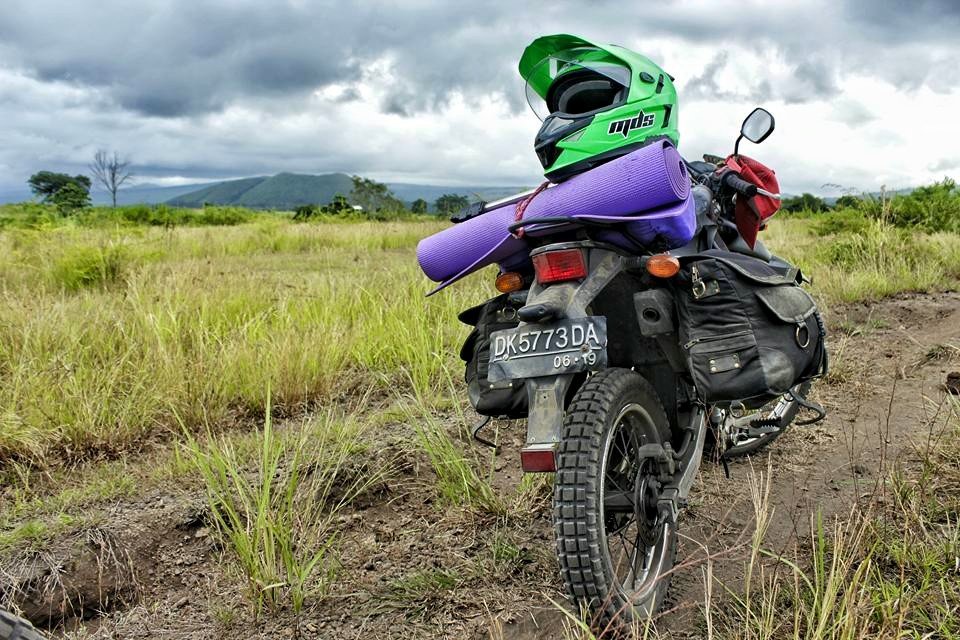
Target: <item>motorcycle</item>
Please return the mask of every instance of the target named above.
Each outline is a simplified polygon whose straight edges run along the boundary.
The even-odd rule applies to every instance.
[[[749,366],[744,353],[716,347],[747,336],[743,330],[702,337],[689,328],[697,312],[690,301],[722,299],[721,276],[709,281],[702,257],[709,256],[713,265],[743,271],[742,260],[764,264],[760,282],[790,283],[803,278],[793,266],[771,254],[748,230],[779,195],[767,189],[772,171],[738,153],[741,140],[762,143],[774,130],[773,115],[757,108],[744,120],[732,156],[685,163],[697,209],[697,232],[690,244],[667,252],[631,251],[603,240],[618,227],[616,220],[537,218],[521,219],[509,228],[515,234],[536,226],[528,261],[497,278],[501,296],[477,363],[477,336],[464,349],[468,370],[472,403],[480,409],[478,393],[512,394],[515,402],[503,415],[527,418],[526,442],[521,451],[522,469],[529,473],[554,472],[554,520],[557,555],[566,590],[573,602],[587,606],[599,620],[628,622],[653,616],[663,604],[676,558],[678,520],[709,442],[722,461],[760,451],[781,435],[804,407],[823,417],[822,408],[806,399],[811,379],[826,369],[825,358],[813,373],[775,395],[732,397],[706,390],[712,379],[691,369],[736,373]],[[818,327],[822,347],[822,323],[792,302],[786,312],[800,348],[806,349]],[[480,306],[461,318],[476,325]]]

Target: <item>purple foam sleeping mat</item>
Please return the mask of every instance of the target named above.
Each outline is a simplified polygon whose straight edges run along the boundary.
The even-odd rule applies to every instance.
[[[527,219],[544,217],[621,218],[626,222],[627,236],[611,232],[607,240],[637,250],[636,242],[647,243],[656,238],[669,247],[681,246],[691,239],[695,230],[695,209],[685,166],[678,152],[668,141],[658,141],[543,191],[529,203],[523,217]],[[421,240],[417,247],[418,261],[423,271],[431,280],[442,283],[435,291],[487,265],[507,261],[516,254],[530,250],[525,241],[510,234],[508,227],[515,222],[516,204],[509,204],[486,212]],[[549,228],[531,227],[527,232],[531,235],[550,232]]]

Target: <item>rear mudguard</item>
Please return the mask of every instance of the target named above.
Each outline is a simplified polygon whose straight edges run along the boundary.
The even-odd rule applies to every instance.
[[[586,251],[588,276],[580,282],[569,282],[543,286],[535,282],[530,288],[525,309],[542,305],[554,311],[554,318],[580,318],[588,316],[587,307],[617,275],[626,269],[640,267],[641,258],[624,256],[590,241],[549,245],[548,249],[582,248]],[[569,374],[526,379],[528,398],[527,448],[552,448],[560,439],[566,396],[575,376]]]

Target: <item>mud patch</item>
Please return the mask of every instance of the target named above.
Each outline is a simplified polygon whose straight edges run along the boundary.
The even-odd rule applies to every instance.
[[[0,588],[0,601],[5,607],[19,611],[36,626],[43,628],[68,625],[80,620],[85,620],[122,607],[136,600],[139,591],[136,567],[143,559],[134,560],[126,546],[112,532],[99,528],[89,528],[60,543],[57,549],[40,552],[26,551],[7,561],[1,569],[4,586]]]

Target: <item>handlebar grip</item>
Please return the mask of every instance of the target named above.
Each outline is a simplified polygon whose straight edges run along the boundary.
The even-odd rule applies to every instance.
[[[725,173],[722,179],[722,183],[727,187],[732,189],[738,193],[747,197],[753,197],[757,195],[757,186],[754,184],[739,177],[737,173],[730,171]]]

